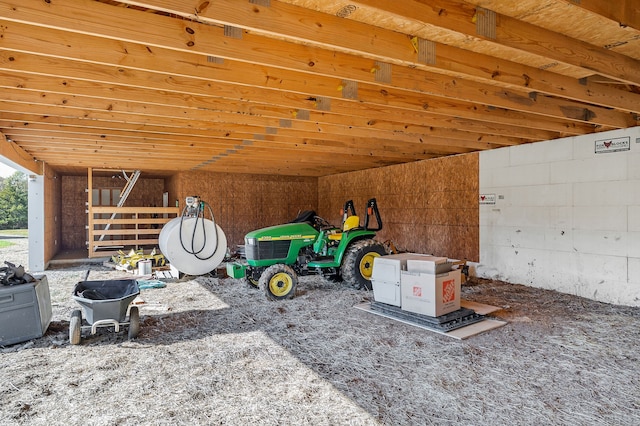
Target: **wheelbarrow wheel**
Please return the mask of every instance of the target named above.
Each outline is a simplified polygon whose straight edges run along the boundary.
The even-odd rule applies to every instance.
[[[80,343],[81,339],[82,314],[81,310],[74,310],[72,313],[69,326],[69,340],[72,345],[76,345]]]
[[[138,307],[130,307],[129,319],[129,323],[128,338],[133,339],[137,338],[140,328],[140,322],[139,311]]]

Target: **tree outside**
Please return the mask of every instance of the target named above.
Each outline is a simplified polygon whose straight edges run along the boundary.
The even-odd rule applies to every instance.
[[[24,173],[17,172],[6,178],[0,177],[0,229],[20,229],[28,227],[28,200],[27,177]]]

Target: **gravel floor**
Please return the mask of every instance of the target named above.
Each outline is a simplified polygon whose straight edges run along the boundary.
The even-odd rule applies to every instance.
[[[71,311],[79,306],[70,296],[72,288],[89,271],[89,280],[133,277],[99,265],[78,265],[46,271],[54,316],[45,337],[0,348],[0,424],[131,425],[145,424],[386,425],[536,425],[640,425],[640,370],[637,346],[640,335],[640,309],[609,305],[559,293],[488,280],[473,280],[463,287],[463,298],[500,307],[494,315],[509,322],[507,326],[461,341],[353,309],[356,304],[369,300],[372,295],[314,277],[302,278],[295,299],[279,303],[267,301],[263,294],[235,280],[205,276],[166,283],[166,288],[142,290],[139,300],[142,324],[139,338],[129,341],[125,332],[116,333],[106,329],[93,336],[84,334],[81,345],[68,344],[68,325]],[[11,239],[14,245],[0,250],[0,260],[27,265],[27,239]]]

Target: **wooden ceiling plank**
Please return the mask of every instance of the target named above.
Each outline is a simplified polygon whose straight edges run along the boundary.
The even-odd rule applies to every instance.
[[[635,0],[618,0],[614,1],[608,0],[562,0],[573,6],[579,7],[604,17],[617,23],[622,27],[630,27],[636,30],[640,30],[640,4]]]
[[[473,39],[480,39],[484,42],[493,43],[555,60],[632,84],[640,84],[640,62],[626,56],[527,23],[501,14],[497,14],[496,21],[495,38],[480,37],[476,30],[477,10],[475,6],[464,2],[445,0],[438,0],[437,4],[426,4],[419,1],[369,0],[357,0],[354,5],[395,15],[407,20],[448,30]]]
[[[339,126],[326,125],[315,123],[306,123],[300,122],[298,126],[293,124],[291,129],[282,128],[275,139],[282,139],[287,137],[332,139],[344,143],[357,138],[373,138],[377,140],[385,140],[415,144],[422,143],[426,140],[439,136],[438,131],[434,131],[428,136],[418,134],[400,133],[395,137],[387,136],[386,131],[367,129],[350,128]],[[459,139],[467,141],[482,139],[500,146],[520,144],[525,140],[510,138],[503,138],[473,133],[456,131],[442,132],[441,135],[447,134],[448,139]],[[226,125],[226,129],[219,130],[212,134],[210,130],[206,135],[201,135],[200,137],[224,137],[228,139],[236,139],[235,144],[245,139],[253,139],[256,134],[263,134],[266,128],[257,126],[252,133],[238,134],[229,133],[233,126]],[[137,130],[138,135],[134,135],[132,139],[142,139],[151,140],[162,138],[162,135],[153,135]],[[15,100],[34,103],[42,97],[37,93],[32,93],[33,101],[28,97],[19,96],[15,97],[9,96]],[[129,133],[125,131],[115,131],[101,130],[105,133],[110,133],[116,136]],[[485,143],[478,143],[476,149],[486,149]],[[118,110],[117,103],[110,103],[112,110]],[[46,99],[56,102],[53,95],[49,94]],[[64,105],[69,107],[69,101]]]
[[[58,141],[57,147],[75,146],[82,141],[80,146],[89,144],[89,147],[100,149],[134,149],[151,153],[169,153],[172,148],[184,152],[204,154],[209,150],[246,148],[250,141],[252,147],[263,147],[278,150],[284,150],[299,147],[308,152],[330,152],[334,154],[356,154],[402,160],[419,159],[432,153],[443,155],[464,151],[478,150],[476,146],[460,148],[463,142],[439,139],[433,143],[434,138],[427,139],[423,144],[398,144],[394,145],[383,140],[354,140],[348,143],[342,141],[281,138],[270,140],[262,140],[250,138],[239,140],[211,137],[205,141],[195,142],[191,139],[171,137],[160,139],[113,135],[109,133],[92,133],[82,129],[67,127],[57,129],[50,126],[31,125],[26,127],[14,127],[9,125],[3,127],[25,147],[33,146],[40,138],[47,141]],[[453,145],[455,149],[446,149]],[[5,124],[0,120],[0,127]]]
[[[512,109],[524,108],[519,99],[526,98],[526,96],[505,95],[501,93],[494,94],[489,92],[479,93],[480,87],[476,87],[477,83],[460,81],[457,84],[458,91],[462,91],[465,85],[472,85],[464,90],[467,97],[462,99],[471,102],[481,102],[503,108],[514,108]],[[577,119],[571,114],[564,116],[561,111],[572,111],[576,109],[585,108],[585,105],[573,105],[571,101],[565,101],[569,103],[565,108],[558,110],[558,106],[549,108],[546,104],[546,97],[540,97],[538,101],[528,105],[529,109],[533,109],[537,114],[547,114],[564,117],[570,120]],[[250,41],[243,39],[244,46],[238,46],[234,51],[236,56],[241,55],[245,52],[249,52],[262,51],[261,46],[264,47],[265,43],[280,42],[277,40],[271,40],[267,42],[263,39],[256,42],[255,46],[248,44]],[[584,117],[597,118],[599,121],[602,116],[603,120],[609,114],[618,114],[615,112],[602,109],[596,113],[583,115],[577,114],[578,119]],[[201,26],[197,28],[198,35],[202,32],[211,32],[214,27],[193,23],[188,23],[189,25],[193,24],[190,30],[194,32],[191,36],[195,37],[195,31],[192,27]],[[432,95],[447,97],[447,88],[431,85]],[[108,15],[99,17],[101,24],[94,27],[98,30],[104,28],[105,22],[109,21],[109,15],[113,12],[110,8],[108,14],[106,10],[102,11]],[[279,67],[283,63],[282,54],[271,60],[273,62],[261,62],[269,65],[278,64]],[[300,65],[303,61],[297,60],[297,70],[307,72],[308,64]],[[121,25],[121,18],[119,15],[117,18],[113,17],[114,22],[108,22],[114,26]],[[178,48],[175,41],[170,42],[169,47],[175,49],[182,50],[185,48],[181,46]],[[610,122],[598,123],[607,126],[617,127],[620,125]],[[85,24],[78,25],[82,28],[75,30],[83,32],[88,31]],[[156,34],[151,38],[155,37],[159,39],[166,39],[165,34]],[[330,75],[336,75],[336,63],[332,68]],[[106,31],[112,37],[116,37],[112,30],[104,30],[102,34]],[[214,44],[208,37],[204,42],[205,45]],[[140,31],[139,34],[146,34],[150,32],[149,27],[146,31]],[[119,32],[117,37],[124,38],[124,33]],[[146,19],[150,14],[141,14]],[[409,107],[416,103],[410,103],[404,107]],[[56,25],[62,25],[62,22],[56,21]],[[621,116],[620,118],[621,122],[626,122]],[[176,29],[184,32],[184,28]],[[218,34],[217,38],[225,37]],[[154,19],[163,19],[163,17],[157,17]],[[288,49],[290,52],[292,48],[290,45]],[[85,16],[88,11],[83,11]],[[143,43],[147,40],[139,40]],[[369,63],[368,69],[372,69]],[[597,110],[600,107],[592,107]],[[86,15],[85,20],[90,18]],[[94,21],[98,18],[92,17]],[[138,14],[131,17],[138,17]],[[304,55],[305,51],[299,54]],[[33,14],[38,17],[38,13]],[[211,49],[216,49],[212,45]],[[342,62],[340,66],[345,66]],[[166,26],[170,24],[165,22]],[[17,14],[22,16],[22,13]],[[162,25],[159,25],[161,30]],[[332,59],[328,59],[326,62]],[[370,75],[368,78],[371,79]]]
[[[527,141],[517,138],[512,138],[466,132],[457,129],[429,128],[422,126],[415,130],[406,126],[408,132],[422,135],[431,139],[435,138],[439,140],[448,139],[447,148],[451,149],[450,153],[454,153],[456,147],[479,150],[489,149],[525,143]],[[47,126],[58,126],[62,128],[69,128],[92,129],[101,133],[118,134],[105,123],[99,121],[55,116],[45,116],[30,114],[4,112],[0,120],[0,128],[36,128],[43,129]],[[256,133],[229,133],[229,129],[222,130],[212,129],[203,130],[195,129],[170,128],[150,125],[144,126],[123,122],[118,124],[118,129],[143,134],[154,134],[176,136],[195,136],[203,138],[222,137],[243,140],[254,137]],[[276,135],[264,135],[267,140],[276,140],[291,141],[301,136],[299,131],[291,129],[279,128]],[[390,140],[382,137],[378,138],[368,138],[379,149],[384,152],[395,147],[405,147],[407,143]],[[360,138],[351,138],[351,142],[344,138],[337,142],[349,148],[356,146]],[[304,137],[308,141],[312,143],[317,139],[325,143],[329,142],[315,133]]]
[[[0,131],[0,156],[4,157],[8,161],[11,166],[19,166],[36,174],[41,175],[43,174],[43,164],[36,161],[34,157],[21,147],[14,143],[12,139],[6,137],[4,133]]]
[[[153,102],[168,102],[174,106],[181,103],[179,95],[161,94],[158,99],[144,98],[142,89],[131,89],[119,91],[117,86],[100,92],[113,96],[120,92],[129,105],[143,104],[146,113],[159,106]],[[97,91],[93,88],[87,89],[82,87],[88,83],[76,84],[68,79],[60,79],[52,96],[59,99],[62,105],[71,106],[70,102],[64,95],[77,94],[72,97],[77,100],[82,92],[91,93]],[[51,79],[45,80],[42,86],[38,86],[36,77],[11,81],[8,74],[4,73],[6,77],[2,80],[8,84],[7,89],[14,87],[19,87],[26,90],[33,86],[35,90],[46,88],[45,84],[51,91]],[[554,130],[579,133],[586,133],[592,128],[584,127],[579,131],[578,127],[567,128],[565,124],[560,124],[554,127],[553,122],[541,121],[539,127],[550,127]],[[509,117],[515,113],[509,112],[505,117],[505,121],[522,125],[532,125],[538,121],[522,113],[522,117]],[[188,96],[190,107],[197,109],[196,113],[201,114],[203,110],[197,108],[208,108],[211,102],[203,99],[198,105],[198,97]],[[255,117],[258,107],[254,107],[251,103],[245,102],[234,106],[236,116],[239,108],[244,108],[243,120],[247,113]],[[428,118],[419,114],[413,119],[404,114],[395,118],[398,122],[421,123],[428,123]],[[292,110],[283,110],[277,120],[275,118],[269,122],[264,121],[257,125],[277,126],[281,118],[291,118]],[[379,117],[389,118],[393,119],[398,111],[388,108],[380,108]],[[528,137],[537,137],[541,138],[553,136],[542,132],[537,132],[528,129],[520,133]],[[465,117],[464,111],[458,106],[445,106],[451,109],[451,114],[456,114],[457,117]],[[312,118],[325,122],[335,115],[315,113]],[[490,106],[481,109],[470,107],[470,116],[478,116],[485,110],[490,110]],[[393,130],[389,137],[394,138],[402,137],[402,124]],[[375,110],[369,109],[366,122],[377,119]],[[99,100],[107,108],[114,110],[112,99]],[[223,100],[216,103],[216,109],[227,102]],[[185,114],[192,118],[194,113],[191,109],[190,112]],[[348,123],[348,127],[358,127],[353,123]],[[358,106],[354,105],[353,110],[358,110]],[[361,113],[364,117],[365,110]],[[209,115],[208,120],[213,119]],[[12,99],[7,96],[7,100]]]
[[[213,94],[239,97],[243,100],[237,108],[248,108],[247,99],[267,101],[291,108],[314,108],[314,98],[306,94],[287,94],[282,91],[219,84],[215,85],[211,81],[162,75],[135,70],[124,71],[123,67],[111,68],[94,64],[77,64],[54,61],[45,57],[14,52],[0,52],[0,65],[1,69],[48,75],[55,72],[59,75],[65,90],[70,91],[71,79],[104,82],[114,85],[124,85],[125,74],[128,85],[163,90],[163,92],[151,92],[145,102],[160,102],[178,93],[178,88],[189,94],[192,101],[209,93]],[[376,106],[386,108],[381,114],[387,116],[394,112],[393,108],[402,109],[411,108],[415,111],[424,111],[427,105],[427,111],[443,115],[466,116],[470,118],[500,123],[515,124],[511,119],[503,117],[508,113],[501,109],[487,107],[479,109],[476,104],[465,102],[450,103],[425,95],[402,100],[403,93],[372,90],[365,86],[361,89],[370,99],[363,99],[357,103],[333,98],[331,109],[334,113],[355,114],[372,118],[372,112]],[[537,110],[544,106],[544,110],[556,111],[555,115],[563,118],[572,114],[576,118],[588,118],[594,114],[599,114],[597,121],[603,116],[603,123],[615,127],[634,125],[631,116],[604,109],[594,111],[552,99],[517,97],[516,94],[506,92],[495,95],[518,105],[522,108],[527,108],[532,104]],[[532,127],[544,122],[542,116],[535,119],[529,114],[527,120],[518,122]],[[89,83],[75,82],[75,91],[96,91]],[[443,91],[457,92],[459,84],[455,80],[447,84],[443,84]],[[476,97],[477,102],[485,98],[482,87],[478,87]],[[98,90],[106,96],[116,91],[118,86],[114,86],[108,90]],[[585,126],[581,133],[591,132],[593,128]],[[388,105],[391,98],[398,105]],[[549,129],[545,124],[540,124],[540,128]],[[286,110],[287,119],[292,112]],[[557,131],[562,129],[552,128]]]
[[[204,158],[216,162],[226,158],[241,156],[245,158],[259,158],[264,161],[275,160],[282,160],[286,162],[294,162],[299,166],[333,161],[337,164],[342,163],[349,163],[359,166],[368,166],[380,164],[398,164],[400,160],[352,154],[338,155],[325,153],[312,156],[305,156],[303,151],[299,148],[276,152],[267,148],[257,148],[249,147],[243,150],[228,149]],[[82,146],[76,148],[59,150],[52,148],[40,150],[38,159],[51,162],[68,157],[76,159],[85,156],[90,157],[99,155],[105,159],[117,160],[121,159],[134,160],[146,160],[152,163],[162,164],[162,162],[169,163],[165,156],[152,156],[148,153],[135,150],[96,149]],[[180,161],[201,164],[209,162],[203,161],[203,157],[186,153],[180,157]]]
[[[205,56],[161,49],[150,51],[141,45],[113,40],[102,39],[46,28],[38,28],[34,31],[32,26],[17,23],[5,26],[3,33],[3,47],[31,53],[118,66],[125,66],[129,68],[164,73],[166,69],[171,69],[173,77],[182,76],[232,82],[249,85],[261,85],[266,88],[278,87],[287,82],[291,91],[290,77],[282,74],[285,70],[272,70],[245,66],[240,73],[234,70],[235,63],[213,64],[207,62]],[[443,67],[458,72],[457,65],[467,74],[471,74],[470,68],[479,70],[483,73],[489,73],[491,80],[505,80],[510,86],[515,80],[524,79],[523,85],[532,91],[536,90],[553,94],[564,94],[572,99],[627,111],[637,110],[640,101],[620,90],[587,82],[583,86],[574,79],[516,64],[512,67],[509,62],[490,64],[485,58],[468,57],[472,52],[462,55],[443,45],[438,51],[439,61],[443,62]],[[414,74],[414,70],[399,68],[394,71],[394,82],[405,81],[406,90],[414,88],[416,79],[420,74]],[[297,90],[309,90],[305,76]],[[556,87],[552,90],[544,87],[555,83]],[[333,105],[334,110],[340,105]],[[474,67],[470,64],[479,64]]]
[[[345,25],[345,19],[278,1],[271,2],[268,7],[229,0],[208,1],[203,9],[201,0],[152,0],[138,1],[122,0],[127,4],[133,4],[178,15],[192,20],[236,26],[264,34],[283,36],[299,41],[330,49],[337,49],[357,55],[437,72],[452,76],[466,75],[482,79],[485,84],[488,80],[494,85],[503,83],[505,88],[539,92],[603,106],[623,109],[629,112],[636,112],[639,103],[628,100],[626,96],[616,96],[617,90],[592,84],[588,88],[574,79],[557,74],[439,43],[435,43],[436,62],[427,66],[416,61],[416,52],[411,49],[399,49],[398,46],[408,45],[410,37],[402,33],[351,20]],[[417,70],[398,67],[393,70],[393,87],[413,87],[399,83],[405,80],[413,81],[431,78],[431,74],[421,73]]]
[[[122,114],[111,111],[100,111],[49,104],[37,103],[35,99],[29,102],[24,100],[15,102],[0,99],[0,112],[33,114],[45,117],[59,117],[106,123],[115,127],[123,123],[138,126],[168,126],[176,128],[197,129],[211,129],[214,124],[212,120],[193,119],[186,117],[179,118],[138,114],[134,113]],[[421,122],[411,115],[407,114],[401,116],[409,133],[421,134],[424,127],[429,126],[446,130],[462,130],[470,132],[472,136],[492,135],[503,136],[508,139],[497,141],[506,145],[518,144],[513,138],[525,141],[534,141],[532,133],[538,136],[541,131],[533,132],[531,130],[512,126],[497,125],[453,117],[443,117],[426,114]],[[229,132],[234,131],[241,132],[244,126],[257,126],[250,117],[239,115],[234,123],[215,123],[215,127]],[[368,128],[375,133],[379,130],[393,130],[397,128],[397,123],[385,120],[364,120],[353,128]],[[292,128],[303,131],[313,131],[314,123],[291,121]],[[555,139],[563,134],[547,131],[546,140]],[[567,127],[565,135],[573,135],[579,132]],[[526,116],[511,118],[515,121],[526,121]],[[286,128],[280,127],[278,131]]]

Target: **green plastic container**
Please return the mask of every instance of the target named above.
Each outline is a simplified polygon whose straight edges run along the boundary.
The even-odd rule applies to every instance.
[[[237,279],[245,277],[245,269],[249,265],[236,262],[229,262],[231,263],[227,263],[226,267],[227,275],[235,279]]]

